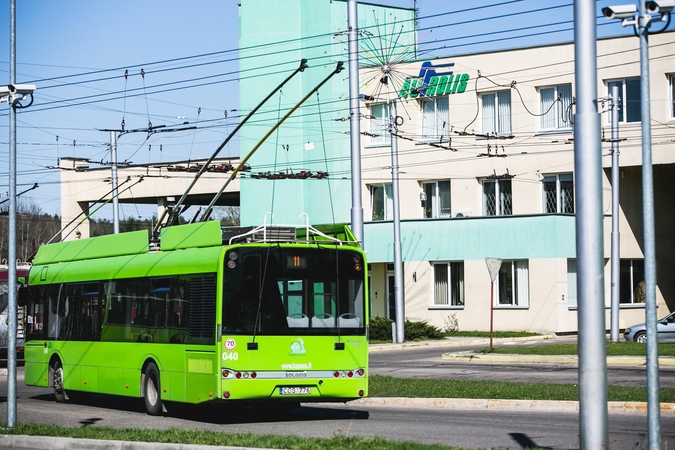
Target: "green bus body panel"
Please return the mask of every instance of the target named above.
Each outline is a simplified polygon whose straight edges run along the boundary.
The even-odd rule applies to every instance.
[[[163,276],[179,274],[214,273],[218,271],[222,260],[221,255],[224,250],[221,246],[208,248],[190,249],[168,252],[153,252],[141,255],[123,256],[66,263],[59,263],[43,266],[33,265],[29,277],[29,285],[34,285],[128,278],[152,276]],[[47,275],[43,276],[43,267],[49,267]]]
[[[147,253],[149,248],[147,231],[136,231],[127,233],[117,234],[44,245],[40,247],[33,261],[33,265],[43,265],[61,262],[105,258],[113,256],[128,255]]]
[[[256,378],[237,379],[233,378],[222,379],[222,390],[230,393],[230,400],[243,399],[265,399],[288,396],[279,394],[280,387],[311,387],[311,393],[295,397],[295,399],[310,398],[334,399],[359,398],[359,390],[363,390],[363,396],[367,396],[368,390],[368,345],[365,336],[343,336],[338,340],[344,344],[344,350],[335,350],[338,336],[259,336],[254,339],[258,344],[258,350],[247,350],[247,343],[253,339],[249,336],[229,336],[223,335],[221,347],[221,364],[223,368],[238,372],[256,371]],[[366,374],[362,377],[334,377],[333,371],[354,371],[359,368],[366,369]],[[281,373],[280,377],[272,379],[264,377],[266,371]],[[229,351],[225,346],[228,340],[235,342],[235,347]],[[318,377],[312,372],[323,371],[325,376]]]
[[[161,230],[160,245],[162,251],[167,251],[180,249],[195,248],[218,246],[222,246],[222,233],[219,221],[216,220],[212,221],[177,226],[168,227]]]

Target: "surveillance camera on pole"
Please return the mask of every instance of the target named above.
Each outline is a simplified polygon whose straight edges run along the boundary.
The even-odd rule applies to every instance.
[[[12,84],[4,86],[0,86],[0,102],[6,102],[10,104],[15,105],[19,102],[25,100],[27,96],[32,96],[37,87],[33,84]]]
[[[633,18],[638,8],[634,5],[616,5],[602,8],[602,12],[604,16],[608,19],[615,19],[622,20],[626,19]]]
[[[662,0],[658,1],[650,1],[646,2],[646,8],[650,14],[661,14],[662,16],[671,12],[675,7],[675,0]]]

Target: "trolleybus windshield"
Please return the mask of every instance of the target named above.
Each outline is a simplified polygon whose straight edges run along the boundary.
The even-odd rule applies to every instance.
[[[364,262],[359,252],[321,248],[278,247],[236,247],[226,252],[223,282],[223,334],[290,335],[304,334],[327,335],[361,335],[365,333],[364,279]]]

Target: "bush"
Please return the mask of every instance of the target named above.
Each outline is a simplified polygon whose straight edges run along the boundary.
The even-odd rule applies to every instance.
[[[426,321],[416,322],[405,320],[404,325],[405,341],[414,341],[436,339],[444,339],[444,335],[441,330],[434,326],[427,323]],[[369,336],[371,341],[391,341],[392,337],[392,326],[393,320],[380,317],[373,317],[370,321],[370,329]]]
[[[391,341],[392,335],[392,326],[393,320],[381,317],[372,317],[370,321],[369,330],[369,339],[377,341]]]

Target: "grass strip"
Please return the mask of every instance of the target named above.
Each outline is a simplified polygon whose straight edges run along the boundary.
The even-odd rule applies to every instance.
[[[556,355],[578,355],[578,344],[569,344],[551,344],[539,346],[534,346],[502,347],[490,349],[476,350],[477,353],[517,354]],[[646,356],[646,344],[627,342],[614,343],[608,342],[606,352],[607,356]],[[659,344],[658,349],[659,356],[675,356],[675,344]]]
[[[541,334],[537,333],[521,331],[493,331],[493,338],[514,338],[521,337],[542,336]],[[489,338],[490,334],[489,331],[457,331],[455,332],[445,333],[445,337],[472,337]]]
[[[172,428],[167,430],[137,429],[126,428],[119,429],[91,426],[79,428],[67,428],[51,425],[19,424],[12,428],[3,428],[3,434],[65,437],[87,439],[133,441],[142,442],[207,445],[306,450],[345,450],[349,449],[366,450],[451,450],[460,448],[441,445],[434,445],[392,441],[380,438],[364,438],[351,436],[337,436],[329,438],[309,438],[294,436],[258,435]]]
[[[578,386],[569,384],[555,384],[489,381],[461,380],[415,379],[407,379],[384,376],[372,375],[369,379],[369,397],[445,398],[495,399],[516,400],[538,400],[579,401]],[[647,402],[647,387],[608,386],[608,401],[635,402]],[[675,403],[675,388],[660,388],[660,402]]]

